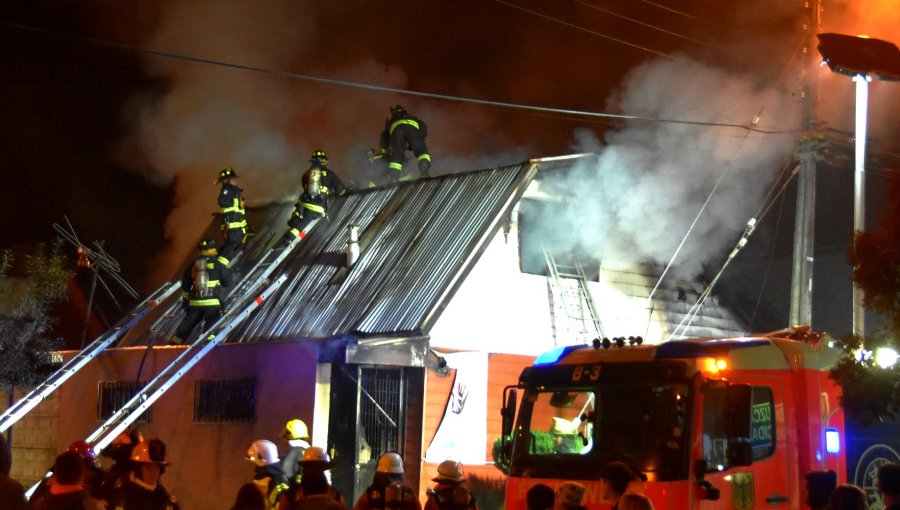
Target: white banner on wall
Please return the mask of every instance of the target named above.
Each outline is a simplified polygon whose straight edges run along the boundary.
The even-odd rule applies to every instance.
[[[450,458],[466,464],[484,464],[486,459],[486,446],[488,353],[483,352],[465,352],[444,355],[449,367],[457,370],[443,418],[431,443],[426,451],[425,460],[432,463],[439,463]]]

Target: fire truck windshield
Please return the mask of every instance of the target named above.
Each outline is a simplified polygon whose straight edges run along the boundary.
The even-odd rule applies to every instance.
[[[684,479],[688,473],[685,451],[688,403],[691,398],[687,382],[636,381],[632,379],[626,382],[602,382],[590,388],[543,388],[526,392],[522,402],[510,469],[513,476],[587,478],[597,473],[594,467],[613,460],[621,460],[657,480]]]

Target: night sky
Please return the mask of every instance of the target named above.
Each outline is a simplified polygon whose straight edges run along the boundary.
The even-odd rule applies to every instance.
[[[760,128],[791,131],[798,127],[790,102],[798,93],[803,1],[633,0],[476,0],[401,2],[384,0],[178,1],[85,1],[5,2],[0,8],[0,152],[3,168],[2,215],[6,220],[0,248],[54,239],[52,224],[67,215],[84,241],[104,240],[107,251],[121,262],[124,277],[144,295],[170,277],[215,212],[217,170],[233,164],[250,205],[294,198],[310,151],[320,148],[328,151],[331,164],[347,181],[366,182],[365,149],[375,146],[390,105],[399,103],[428,123],[434,174],[474,169],[539,157],[613,146],[624,123],[616,119],[477,103],[464,99],[574,111],[745,125],[761,111]],[[900,25],[900,15],[886,0],[823,1],[823,30],[891,39]],[[900,85],[873,82],[870,133],[879,152],[899,154],[897,109]],[[837,140],[852,131],[853,85],[823,69],[819,115]],[[771,158],[784,164],[791,154],[779,150]],[[795,133],[782,136],[777,143],[790,145]],[[686,171],[681,178],[689,188],[694,174]],[[716,144],[704,134],[696,143]],[[641,143],[656,145],[650,134]],[[702,87],[717,82],[711,93]]]

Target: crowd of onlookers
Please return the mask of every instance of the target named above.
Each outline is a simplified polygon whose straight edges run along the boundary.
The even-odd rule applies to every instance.
[[[9,477],[12,456],[4,437],[0,434],[0,510],[181,510],[178,501],[163,485],[161,478],[167,466],[165,444],[159,439],[145,440],[136,430],[120,434],[101,454],[113,460],[109,469],[102,470],[91,446],[83,441],[74,443],[56,458],[51,473],[34,488],[27,501],[24,486]],[[284,434],[294,449],[280,456],[273,443],[263,440],[255,441],[247,451],[247,459],[255,464],[252,479],[238,489],[230,510],[347,510],[349,506],[342,493],[330,484],[329,471],[334,465],[325,449],[309,445],[303,422],[301,438],[289,425]],[[433,480],[436,485],[428,490],[424,503],[420,502],[415,491],[406,483],[403,459],[397,453],[389,452],[379,456],[372,482],[352,506],[353,510],[479,510],[475,497],[464,485],[463,465],[451,459],[441,463]],[[885,510],[900,510],[900,464],[886,462],[878,468],[874,501],[870,501],[865,491],[853,484],[838,484],[834,471],[812,471],[803,476],[802,499],[810,510],[866,510],[869,504]],[[641,477],[624,462],[611,462],[599,470],[597,499],[615,510],[655,510],[652,501],[638,489]],[[533,485],[526,493],[527,510],[585,510],[585,484],[567,480],[554,488],[541,483]]]

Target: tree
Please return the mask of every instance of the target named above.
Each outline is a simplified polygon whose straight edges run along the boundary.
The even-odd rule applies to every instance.
[[[853,281],[864,291],[864,306],[884,316],[888,320],[884,329],[864,338],[848,335],[837,341],[844,352],[840,361],[831,372],[831,376],[842,388],[841,404],[848,416],[867,424],[900,417],[900,367],[882,368],[876,364],[872,355],[878,348],[889,347],[900,352],[900,177],[892,176],[888,193],[887,206],[880,216],[876,228],[869,232],[857,232],[854,245],[849,254],[849,259],[853,269]]]
[[[57,242],[50,246],[39,245],[30,253],[25,255],[25,262],[22,268],[15,267],[12,253],[7,250],[0,255],[0,283],[9,297],[0,306],[0,389],[9,391],[15,386],[33,386],[45,379],[52,367],[51,352],[62,347],[62,340],[46,337],[56,321],[49,313],[49,307],[67,297],[67,281],[72,275],[61,252],[61,243]],[[9,276],[16,269],[20,269],[21,276]]]

